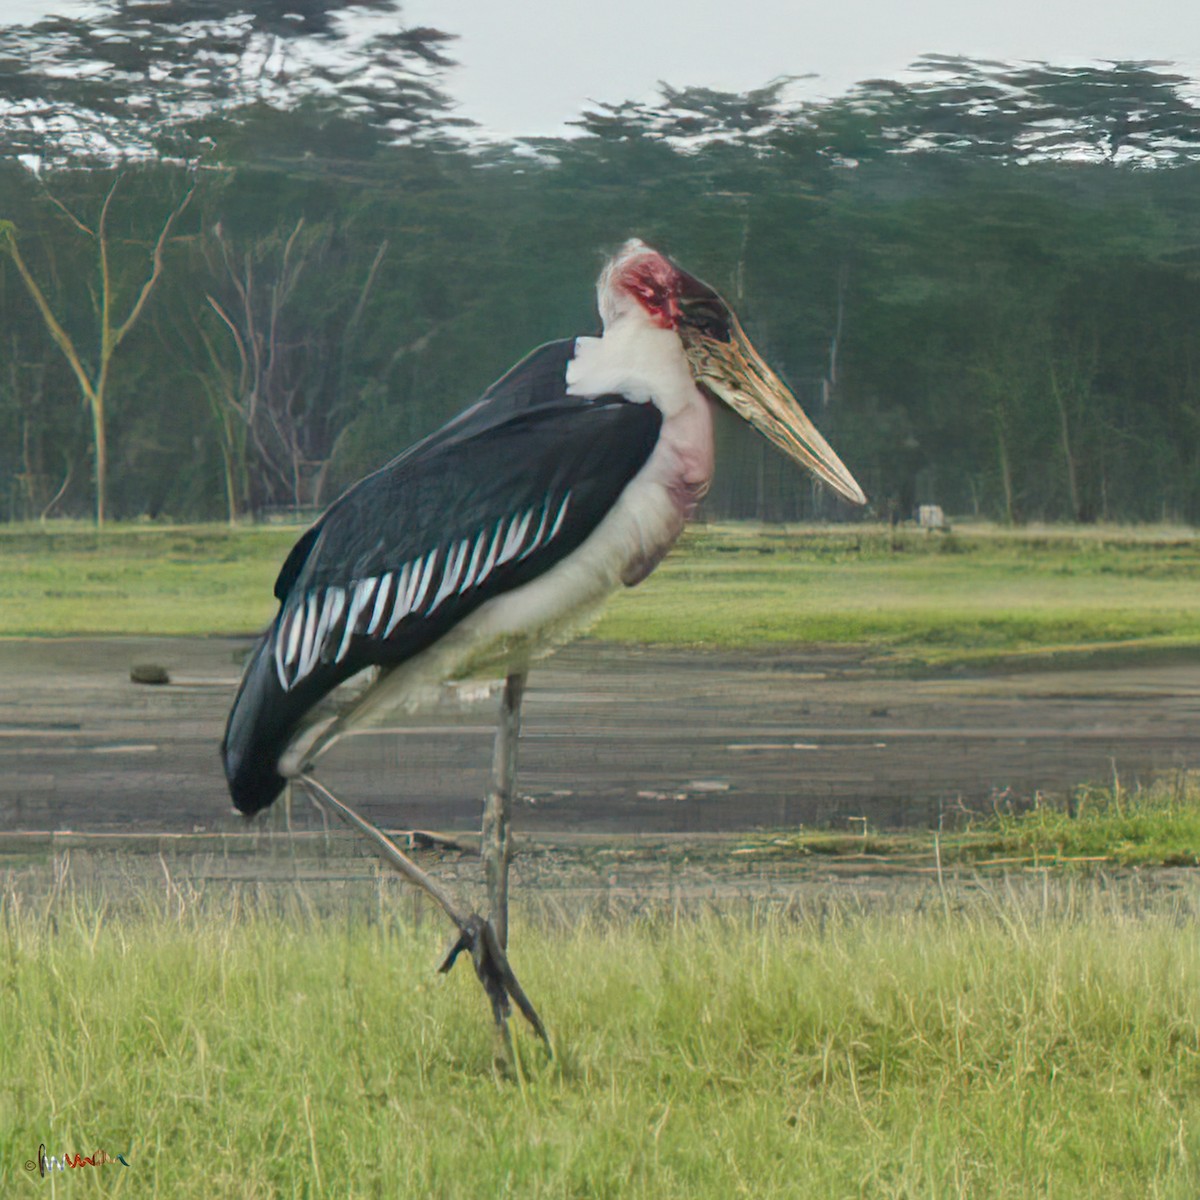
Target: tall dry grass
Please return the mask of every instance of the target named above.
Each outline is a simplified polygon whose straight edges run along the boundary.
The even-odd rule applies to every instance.
[[[1195,882],[1149,890],[1137,877],[1052,880],[1043,874],[906,894],[872,907],[819,900],[716,911],[706,904],[614,919],[562,907],[527,909],[513,931],[513,961],[552,1029],[558,1055],[552,1062],[519,1030],[514,1068],[498,1072],[485,1004],[470,971],[435,975],[447,930],[383,893],[356,904],[297,885],[204,892],[170,880],[123,895],[87,893],[64,878],[35,901],[10,882],[0,904],[0,1146],[6,1196],[90,1188],[125,1196],[329,1196],[712,1197],[747,1196],[1194,1197],[1200,1180],[1200,956]],[[123,1153],[130,1161],[41,1179],[20,1169],[42,1142],[50,1151]]]

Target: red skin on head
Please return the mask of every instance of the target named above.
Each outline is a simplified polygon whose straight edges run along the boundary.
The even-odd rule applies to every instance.
[[[675,329],[681,314],[678,302],[679,288],[679,271],[661,255],[651,253],[634,259],[623,266],[617,280],[617,285],[636,299],[660,328]]]

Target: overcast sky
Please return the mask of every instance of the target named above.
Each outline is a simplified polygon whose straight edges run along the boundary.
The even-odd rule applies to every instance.
[[[551,0],[406,0],[405,15],[413,23],[434,25],[462,35],[454,50],[461,65],[450,84],[464,114],[502,133],[551,132],[589,100],[617,101],[652,97],[658,79],[676,86],[696,84],[743,92],[778,76],[814,73],[819,77],[803,87],[814,95],[834,95],[863,78],[894,77],[923,52],[1068,62],[1115,58],[1164,59],[1179,63],[1185,74],[1200,78],[1200,2],[1196,0],[763,0],[600,0],[588,4]]]
[[[1010,59],[1039,59],[1063,63],[1107,59],[1161,59],[1177,63],[1184,74],[1200,79],[1200,0],[848,0],[494,0],[404,0],[404,21],[410,25],[430,25],[461,35],[453,51],[461,66],[448,77],[449,90],[460,101],[460,113],[501,134],[555,133],[588,102],[651,98],[660,79],[676,86],[701,85],[742,92],[782,75],[816,74],[802,89],[813,95],[835,95],[859,79],[896,76],[923,51]],[[46,0],[0,0],[2,20],[16,24],[80,5]]]

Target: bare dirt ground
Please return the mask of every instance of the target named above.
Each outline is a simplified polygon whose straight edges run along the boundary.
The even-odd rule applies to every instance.
[[[853,827],[865,816],[872,828],[935,824],[943,813],[988,811],[993,803],[1110,779],[1115,766],[1125,784],[1158,770],[1197,766],[1200,664],[903,678],[873,673],[851,654],[644,650],[582,642],[535,671],[525,705],[517,828],[527,833],[700,835],[758,828]],[[216,751],[247,643],[243,639],[128,639],[0,640],[0,831],[192,832],[242,829],[225,794]],[[420,722],[402,731],[344,741],[321,763],[320,775],[331,788],[386,828],[475,829],[491,756],[492,707],[483,706],[457,721]],[[160,663],[173,682],[155,688],[130,682],[133,663]],[[320,829],[320,817],[304,802],[293,807],[294,828]]]

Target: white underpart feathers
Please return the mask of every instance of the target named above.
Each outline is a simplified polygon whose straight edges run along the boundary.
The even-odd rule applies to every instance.
[[[697,389],[677,332],[654,325],[640,310],[623,314],[600,338],[582,337],[576,339],[575,352],[566,372],[567,394],[587,397],[618,395],[637,403],[653,402],[667,419],[703,400]]]
[[[313,587],[284,606],[274,632],[273,658],[279,683],[286,692],[308,677],[319,663],[339,663],[347,656],[355,636],[385,643],[407,620],[433,618],[449,598],[466,595],[484,584],[501,565],[522,561],[535,551],[551,544],[561,528],[572,498],[570,492],[560,496],[546,495],[541,503],[515,513],[420,556],[382,574],[352,581],[348,586]]]

